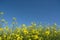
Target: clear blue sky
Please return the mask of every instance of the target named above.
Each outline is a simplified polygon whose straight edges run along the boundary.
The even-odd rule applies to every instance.
[[[20,24],[23,24],[24,23],[28,25],[32,22],[36,22],[37,23],[42,22],[42,24],[49,24],[47,23],[53,24],[55,22],[58,24],[60,24],[60,0],[0,0],[0,11],[1,11],[5,12],[4,17],[10,24],[12,20],[12,17],[16,17],[17,18],[17,22]]]

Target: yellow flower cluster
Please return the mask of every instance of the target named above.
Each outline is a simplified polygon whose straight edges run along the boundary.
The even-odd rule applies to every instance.
[[[10,32],[11,28],[8,27],[8,26],[4,28],[0,28],[0,40],[60,40],[60,30],[55,29],[55,30],[51,28],[51,27],[47,29],[48,28],[42,28],[42,29],[38,27],[34,27],[31,25],[33,27],[28,26],[30,27],[25,26],[23,27],[18,28],[20,27],[18,27],[11,31]],[[8,29],[8,30],[7,31],[7,29]],[[40,31],[40,29],[41,29],[41,30]],[[59,39],[56,39],[57,38]]]

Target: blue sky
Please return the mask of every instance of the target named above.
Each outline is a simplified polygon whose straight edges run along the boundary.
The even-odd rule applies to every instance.
[[[32,22],[36,22],[37,23],[41,22],[43,24],[48,24],[48,23],[52,24],[56,22],[58,24],[60,24],[60,0],[0,0],[0,11],[1,11],[5,12],[4,17],[10,24],[12,21],[12,17],[16,17],[17,18],[17,22],[20,24],[27,24],[28,25]]]

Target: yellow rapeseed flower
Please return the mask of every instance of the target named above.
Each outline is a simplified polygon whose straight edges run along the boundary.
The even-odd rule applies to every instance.
[[[37,31],[35,31],[36,35],[39,35],[39,31],[35,30]]]
[[[3,31],[3,28],[0,28],[0,31]]]
[[[30,38],[29,40],[31,40]]]
[[[54,31],[55,36],[56,36],[57,32],[58,31]]]
[[[45,32],[47,36],[48,35],[50,34],[50,31],[47,31]]]
[[[14,35],[14,33],[11,34]]]
[[[40,37],[39,40],[43,40],[43,37]]]
[[[57,33],[57,31],[53,31],[56,33]]]
[[[6,37],[6,35],[3,36]]]
[[[0,37],[0,40],[2,40],[2,37]]]
[[[17,40],[22,40],[22,38],[18,37],[17,36]]]
[[[35,30],[33,28],[32,33],[35,33]]]
[[[34,35],[32,36],[34,39],[38,39],[39,38],[38,35]]]
[[[23,30],[24,34],[28,34],[28,30],[24,29],[26,30]]]
[[[19,37],[18,33],[17,35],[16,33],[16,37]]]
[[[9,37],[8,35],[7,40],[11,39],[10,35]]]

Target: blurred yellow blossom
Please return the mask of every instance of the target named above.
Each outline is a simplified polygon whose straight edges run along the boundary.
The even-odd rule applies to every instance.
[[[38,35],[32,35],[33,39],[38,39],[39,38]]]
[[[45,32],[47,36],[48,35],[50,34],[50,31],[47,31]]]
[[[0,28],[0,31],[3,31],[3,28]]]
[[[0,40],[2,40],[2,37],[0,37]]]

